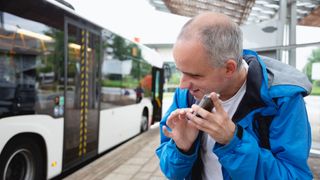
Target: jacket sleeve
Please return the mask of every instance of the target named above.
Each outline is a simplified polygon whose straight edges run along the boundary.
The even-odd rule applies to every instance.
[[[242,177],[245,179],[312,179],[312,174],[308,166],[307,161],[311,145],[311,132],[304,101],[302,95],[278,99],[279,108],[277,113],[272,122],[269,130],[271,150],[260,148],[250,126],[244,129],[242,138],[240,139],[235,135],[229,144],[223,146],[215,145],[213,151],[219,158],[219,160],[223,167],[231,177],[233,179],[242,179]]]
[[[191,171],[193,165],[197,157],[197,152],[199,148],[199,143],[198,140],[195,144],[195,151],[188,155],[181,152],[177,147],[175,143],[172,139],[165,136],[162,131],[162,126],[166,125],[166,121],[171,112],[179,108],[187,108],[186,94],[187,95],[185,90],[177,89],[174,96],[173,102],[164,116],[160,123],[160,137],[161,139],[160,146],[157,148],[156,153],[160,161],[160,167],[165,176],[169,179],[184,179]]]

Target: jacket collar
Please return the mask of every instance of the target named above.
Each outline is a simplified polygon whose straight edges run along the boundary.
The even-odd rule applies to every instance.
[[[263,74],[262,69],[256,55],[250,54],[246,54],[244,51],[244,55],[243,58],[247,63],[249,65],[246,84],[246,90],[245,94],[240,103],[232,119],[235,123],[236,123],[243,118],[250,112],[255,109],[257,109],[266,106],[266,105],[261,97],[261,89],[263,78]]]

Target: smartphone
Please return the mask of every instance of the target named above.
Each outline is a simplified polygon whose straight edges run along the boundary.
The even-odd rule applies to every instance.
[[[198,105],[202,108],[210,112],[211,112],[214,107],[214,105],[209,95],[207,94],[208,95],[204,95],[204,96],[201,100]],[[198,114],[196,114],[196,116],[201,118],[202,117]]]

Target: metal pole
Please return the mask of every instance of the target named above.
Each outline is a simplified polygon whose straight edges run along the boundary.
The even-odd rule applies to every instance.
[[[287,25],[287,0],[282,0],[280,1],[279,18],[280,23],[279,28],[279,33],[277,39],[277,44],[281,46],[284,45],[284,28],[286,23]],[[283,60],[282,59],[282,50],[277,50],[277,59],[282,60],[280,61],[285,61]]]
[[[4,28],[4,22],[3,13],[4,12],[0,11],[0,28]]]
[[[296,0],[291,0],[291,1],[289,5],[290,16],[289,27],[289,45],[296,44],[296,25],[297,21],[296,16]],[[296,67],[296,48],[293,48],[289,50],[289,65]]]

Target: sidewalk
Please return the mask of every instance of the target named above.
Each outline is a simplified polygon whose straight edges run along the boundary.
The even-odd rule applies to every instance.
[[[159,144],[159,130],[158,126],[153,126],[150,130],[145,133],[136,137],[101,157],[79,170],[63,179],[66,180],[76,180],[80,179],[85,180],[131,180],[164,180],[166,179],[162,174],[159,168],[159,161],[155,154],[155,150]]]

